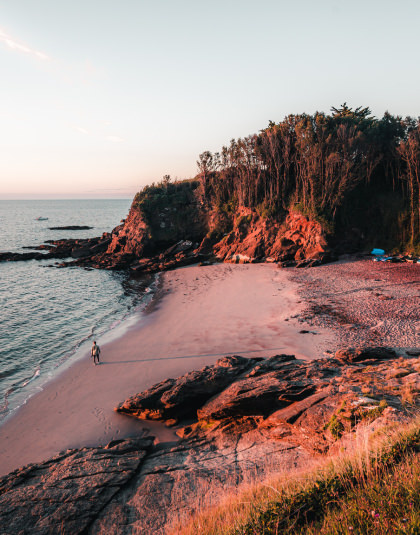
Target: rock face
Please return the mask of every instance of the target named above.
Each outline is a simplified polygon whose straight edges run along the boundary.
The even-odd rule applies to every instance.
[[[182,439],[178,442],[153,445],[153,439],[145,437],[115,441],[103,447],[67,451],[46,462],[20,469],[0,479],[0,524],[6,534],[118,534],[149,533],[164,535],[172,524],[198,507],[216,504],[227,490],[287,470],[302,467],[321,454],[345,449],[356,434],[372,432],[387,424],[407,421],[419,401],[420,379],[418,358],[398,357],[388,348],[357,348],[336,353],[336,358],[307,361],[297,360],[291,355],[277,355],[267,359],[247,359],[237,356],[221,358],[216,364],[177,378],[164,381],[120,404],[116,410],[143,419],[160,419],[173,425],[175,420],[179,421],[177,433]]]
[[[328,261],[332,258],[331,251],[327,243],[327,236],[319,223],[309,220],[301,214],[290,212],[282,223],[267,219],[260,218],[255,211],[248,209],[241,209],[235,219],[235,228],[222,240],[216,244],[214,248],[217,256],[222,260],[236,263],[253,262],[268,260],[274,262],[288,262],[293,266],[303,261],[317,263]]]
[[[111,243],[105,253],[98,257],[91,258],[91,262],[110,267],[129,267],[134,272],[150,272],[173,268],[215,258],[221,261],[237,263],[260,262],[265,261],[286,263],[290,265],[307,266],[316,265],[334,259],[327,243],[327,237],[320,224],[312,221],[297,213],[290,213],[282,224],[272,219],[261,218],[253,209],[239,208],[233,217],[233,229],[222,238],[216,231],[220,218],[214,216],[214,211],[206,209],[198,200],[194,193],[190,191],[188,199],[177,205],[170,201],[166,207],[147,208],[153,214],[145,217],[144,210],[133,203],[130,213],[124,224],[113,231]]]
[[[179,183],[147,187],[134,199],[127,218],[118,226],[101,237],[82,240],[54,240],[35,248],[46,252],[14,253],[0,253],[0,261],[13,261],[33,259],[73,258],[60,265],[76,265],[110,269],[130,269],[132,273],[161,271],[204,261],[215,260],[238,263],[266,261],[301,267],[316,265],[332,259],[327,237],[320,224],[294,212],[284,215],[281,220],[260,216],[255,209],[239,207],[232,213],[226,213],[219,207],[211,207],[203,200],[198,180]],[[76,226],[56,228],[82,228]]]

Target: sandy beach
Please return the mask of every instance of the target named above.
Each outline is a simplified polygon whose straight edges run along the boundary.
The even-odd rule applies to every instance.
[[[299,296],[306,304],[301,319],[308,322],[318,328],[326,328],[335,332],[341,347],[370,346],[390,346],[401,352],[411,348],[419,347],[420,341],[420,264],[373,262],[370,258],[358,259],[350,258],[308,270],[294,270],[291,274],[292,280],[299,285]]]
[[[234,354],[265,357],[285,353],[309,359],[324,356],[324,351],[337,347],[337,339],[330,329],[319,326],[306,333],[299,333],[306,328],[300,316],[306,305],[298,293],[298,284],[290,280],[292,271],[279,270],[274,264],[240,265],[220,264],[211,266],[184,268],[162,274],[160,295],[157,305],[148,315],[141,317],[122,337],[104,345],[98,340],[102,350],[101,366],[94,366],[88,354],[71,366],[26,403],[0,429],[0,475],[27,464],[47,459],[58,452],[71,448],[104,444],[113,439],[152,433],[161,441],[176,440],[175,433],[159,424],[141,422],[115,413],[114,407],[129,396],[146,389],[157,382],[215,362],[221,356]]]

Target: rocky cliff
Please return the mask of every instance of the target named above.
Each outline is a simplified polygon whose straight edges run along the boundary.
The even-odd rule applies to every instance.
[[[113,230],[110,243],[106,251],[89,259],[96,267],[129,267],[134,271],[156,271],[213,258],[222,261],[238,263],[267,261],[280,262],[284,265],[314,265],[332,260],[332,253],[328,243],[328,236],[321,224],[295,212],[287,213],[283,219],[261,216],[254,208],[238,207],[227,212],[220,208],[210,206],[203,201],[198,181],[167,185],[166,189],[162,187],[146,188],[135,198],[127,218],[122,225]]]
[[[285,262],[291,265],[304,262],[306,265],[325,262],[331,259],[331,251],[327,241],[327,235],[320,223],[310,220],[306,217],[296,212],[290,212],[281,223],[273,218],[261,218],[257,212],[248,208],[240,208],[234,216],[233,230],[214,245],[214,250],[217,257],[224,261],[233,262],[256,262],[260,261]]]
[[[130,269],[134,272],[154,272],[208,260],[215,260],[238,263],[259,262],[278,262],[283,266],[296,265],[300,267],[312,266],[329,261],[333,258],[328,235],[319,222],[313,221],[297,212],[291,212],[280,217],[266,217],[255,209],[241,206],[215,207],[204,201],[199,181],[192,180],[178,183],[147,187],[135,197],[127,218],[111,232],[100,237],[81,240],[60,240],[50,241],[36,248],[44,252],[12,253],[0,253],[0,261],[55,258],[65,259],[71,257],[72,261],[62,262],[61,267],[70,264],[111,269]]]

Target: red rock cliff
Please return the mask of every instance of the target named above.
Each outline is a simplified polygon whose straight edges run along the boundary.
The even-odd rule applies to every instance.
[[[216,208],[207,206],[202,200],[198,183],[193,181],[170,185],[166,189],[161,186],[145,188],[134,200],[127,218],[122,225],[113,230],[107,251],[95,258],[98,264],[116,268],[129,267],[138,271],[156,271],[202,259],[206,255],[215,255],[219,260],[238,263],[267,261],[276,262],[318,263],[328,260],[330,252],[327,241],[327,236],[320,223],[310,220],[297,212],[290,212],[283,221],[261,217],[256,210],[240,206],[234,213],[226,214]]]
[[[218,258],[228,262],[289,261],[325,261],[330,252],[327,242],[327,237],[320,223],[310,220],[306,217],[296,212],[290,212],[282,223],[274,220],[261,218],[256,212],[242,207],[235,217],[233,230],[214,246],[214,250]]]

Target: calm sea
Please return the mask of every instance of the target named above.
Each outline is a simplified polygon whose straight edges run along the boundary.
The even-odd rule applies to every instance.
[[[79,267],[63,268],[48,267],[56,260],[36,261],[2,262],[0,268],[0,423],[51,378],[90,345],[93,338],[101,341],[101,337],[141,310],[152,297],[154,284],[151,277],[133,281],[122,273],[100,270],[89,271]],[[36,246],[49,239],[94,237],[111,230],[128,214],[131,200],[62,200],[0,201],[0,251],[28,252],[23,247]],[[77,231],[49,230],[50,226],[87,225],[95,228],[91,230]],[[36,217],[45,217],[49,220],[37,221]]]

